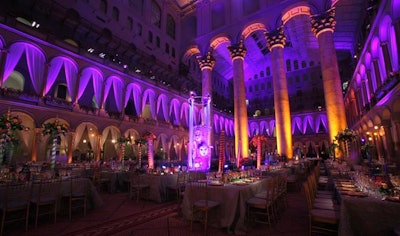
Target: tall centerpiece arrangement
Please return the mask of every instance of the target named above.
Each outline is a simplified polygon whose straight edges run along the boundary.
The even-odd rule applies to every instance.
[[[0,117],[0,167],[3,165],[4,159],[3,159],[7,151],[7,148],[11,148],[20,141],[16,138],[15,132],[17,130],[22,130],[24,127],[21,120],[16,116],[12,116],[11,113],[10,109],[8,109],[7,113],[1,116]],[[8,160],[8,163],[10,163],[10,160]],[[8,157],[11,158],[11,156]]]
[[[257,148],[257,169],[260,169],[261,165],[262,151],[262,143],[266,142],[269,139],[263,135],[257,134],[251,139],[250,143]]]
[[[43,124],[42,128],[43,128],[42,134],[45,136],[49,135],[49,136],[52,141],[52,146],[50,156],[50,165],[52,173],[54,173],[57,145],[57,141],[60,136],[60,135],[64,135],[69,132],[68,131],[68,127],[67,125],[62,123],[57,117],[53,122],[48,122]]]
[[[338,132],[338,133],[335,137],[335,139],[339,142],[343,144],[344,155],[345,157],[349,157],[350,149],[350,143],[356,140],[358,136],[355,131],[352,130],[348,128],[347,128],[342,131]]]
[[[148,131],[144,133],[143,137],[147,140],[148,146],[148,168],[150,169],[154,169],[154,145],[153,145],[155,138],[156,140],[156,135],[151,132]]]
[[[127,143],[130,142],[130,139],[126,137],[125,137],[122,136],[117,139],[117,143],[119,144],[120,151],[120,155],[119,159],[121,162],[121,160],[123,161],[125,157],[125,148]]]
[[[138,168],[141,168],[142,166],[142,153],[143,145],[145,145],[147,141],[145,138],[140,138],[136,140],[135,139],[135,143],[138,147]]]

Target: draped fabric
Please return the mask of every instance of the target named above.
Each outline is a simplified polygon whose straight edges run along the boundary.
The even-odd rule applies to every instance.
[[[223,117],[221,117],[220,120],[220,128],[221,132],[223,129],[226,133],[225,127],[225,123],[227,123],[227,120]]]
[[[154,91],[150,90],[146,90],[143,97],[144,97],[144,100],[142,102],[142,109],[143,111],[147,103],[147,99],[148,100],[150,108],[151,116],[154,120],[156,117],[156,111],[155,109],[156,107],[154,103],[155,103],[155,95]]]
[[[110,127],[107,127],[103,132],[101,140],[101,146],[103,147],[106,140],[109,135],[110,132],[112,140],[117,140],[120,136],[120,134],[118,130],[114,128]],[[118,145],[119,145],[116,141],[114,144],[115,149],[118,150]]]
[[[322,115],[319,115],[316,120],[315,125],[315,132],[317,133],[322,132],[319,129],[321,123],[322,123],[325,129],[324,131],[328,130],[327,129],[327,117]]]
[[[32,141],[32,138],[34,134],[34,130],[27,130],[29,131],[23,130],[25,131],[17,131],[17,134],[18,132],[20,138],[22,139],[24,145],[26,146],[27,150],[30,150],[31,145]]]
[[[31,81],[35,91],[37,95],[42,95],[42,89],[44,81],[44,68],[45,58],[43,54],[36,48],[30,45],[26,44],[26,52],[25,50],[28,67],[29,74],[31,78]]]
[[[270,134],[268,135],[273,136],[274,135],[275,129],[275,122],[273,119],[271,122],[270,120],[269,126],[269,130]]]
[[[82,96],[92,76],[92,72],[90,68],[86,68],[88,69],[83,70],[80,78],[80,82],[77,97],[77,99],[80,99]]]
[[[96,102],[100,107],[101,103],[102,90],[103,80],[102,75],[96,69],[92,68],[85,68],[87,69],[83,70],[82,75],[80,79],[80,83],[79,86],[77,99],[81,98],[91,78],[92,80],[93,78],[93,85],[95,100]]]
[[[304,118],[303,125],[303,134],[306,134],[307,128],[309,126],[311,127],[313,131],[315,131],[314,129],[313,118],[311,116],[307,116]]]
[[[100,109],[101,103],[102,92],[103,80],[102,76],[96,69],[96,73],[93,73],[93,80],[94,94],[96,102]]]
[[[161,141],[162,148],[165,150],[169,150],[167,148],[167,136],[165,135],[159,135],[158,138],[159,141]]]
[[[69,94],[73,102],[76,98],[76,88],[78,71],[77,66],[68,60],[64,60],[64,67],[66,79],[67,86]]]
[[[297,117],[293,119],[292,122],[292,134],[294,134],[296,129],[296,127],[302,132],[303,132],[301,119],[298,117]]]
[[[104,104],[107,99],[112,85],[113,88],[115,105],[119,113],[120,112],[122,111],[122,98],[123,94],[120,92],[124,90],[124,86],[123,82],[117,77],[113,76],[107,79],[104,90],[104,95],[102,103]]]
[[[124,103],[124,107],[126,107],[131,96],[132,94],[133,96],[134,105],[136,112],[136,114],[140,114],[141,112],[141,106],[140,108],[141,100],[141,94],[142,94],[140,86],[131,83],[127,86],[125,99]]]
[[[58,76],[63,65],[63,60],[59,57],[57,57],[52,60],[48,69],[48,74],[45,87],[44,90],[44,95],[48,95],[47,94],[50,90]]]
[[[189,116],[188,112],[189,114],[189,104],[187,103],[183,103],[181,108],[181,112],[180,117],[181,117],[180,121],[182,121],[183,118],[186,123],[186,125],[189,125],[189,119],[188,114]]]
[[[176,99],[172,99],[170,107],[171,107],[170,110],[170,117],[172,117],[172,118],[172,122],[175,124],[179,124],[180,121],[179,116],[179,101]],[[173,116],[172,116],[172,112],[174,113]]]
[[[5,82],[14,70],[17,64],[21,57],[23,52],[25,51],[25,48],[22,43],[16,43],[12,45],[11,46],[9,52],[7,55],[6,61],[4,69],[3,78],[3,83]]]
[[[93,134],[90,134],[88,135],[90,144],[91,144],[92,150],[98,150],[98,144],[99,146],[98,139],[98,135],[97,130],[96,128],[96,133],[92,135]],[[86,126],[87,129],[90,130],[90,127]]]
[[[74,140],[73,139],[72,149],[73,151],[76,150],[85,130],[88,127],[85,125],[81,125],[77,127],[75,131]]]
[[[165,121],[170,121],[170,118],[168,112],[168,99],[167,101],[168,97],[167,96],[163,96],[162,102],[161,103],[163,110],[164,117]]]

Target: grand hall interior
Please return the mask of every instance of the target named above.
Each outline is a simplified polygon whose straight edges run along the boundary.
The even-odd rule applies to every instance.
[[[5,0],[0,2],[0,187],[1,235],[265,235],[400,235],[400,0],[70,0]]]

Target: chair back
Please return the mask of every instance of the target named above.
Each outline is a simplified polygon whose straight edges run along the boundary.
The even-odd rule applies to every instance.
[[[69,186],[69,196],[86,196],[88,191],[89,182],[87,179],[76,177],[71,177],[69,180],[70,185]]]
[[[208,182],[206,181],[190,181],[188,182],[190,194],[190,201],[192,204],[199,201],[203,201],[205,209],[206,208],[208,208]]]
[[[36,202],[40,203],[41,202],[46,202],[55,201],[59,198],[61,183],[62,182],[58,179],[43,179],[38,182],[39,183],[34,183],[32,187],[33,187],[32,199]]]
[[[16,208],[23,207],[29,205],[31,197],[32,191],[31,184],[30,186],[29,182],[26,182],[22,183],[8,183],[0,187],[0,208],[6,210],[12,208]]]
[[[186,185],[187,179],[187,175],[188,177],[187,173],[183,172],[179,172],[177,176],[177,187],[183,187]]]

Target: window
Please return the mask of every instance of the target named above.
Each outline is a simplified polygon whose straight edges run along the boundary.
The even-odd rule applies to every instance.
[[[268,76],[272,75],[271,74],[270,67],[267,67],[266,70],[267,77]]]
[[[169,54],[170,48],[169,44],[167,42],[165,45],[165,51],[168,55]]]
[[[296,83],[300,83],[300,76],[296,75],[295,77],[295,81]]]
[[[272,86],[271,82],[268,82],[267,84],[267,88],[270,89],[272,88]]]
[[[175,34],[176,26],[175,22],[173,18],[169,13],[167,16],[167,27],[166,32],[167,30],[167,35],[168,35],[173,39],[175,39]]]
[[[151,3],[151,23],[159,28],[161,27],[161,9],[157,3],[153,0]]]
[[[255,91],[258,91],[259,90],[259,86],[257,85],[255,85]]]
[[[299,68],[298,60],[294,60],[294,70],[298,70]]]
[[[265,90],[265,84],[263,82],[261,85],[261,90]]]
[[[107,14],[107,10],[108,4],[106,0],[101,0],[100,3],[100,7],[99,7],[101,12],[105,14]]]
[[[307,64],[305,61],[302,61],[301,64],[302,68],[306,68]]]
[[[314,61],[310,61],[309,64],[310,67],[314,66]]]
[[[173,58],[175,58],[176,57],[175,48],[172,48],[172,52],[171,53]]]
[[[265,75],[264,76],[264,71],[261,71],[260,73],[260,77],[264,77]]]
[[[127,17],[127,26],[130,31],[133,30],[133,19],[131,17]]]
[[[119,9],[115,7],[113,7],[112,16],[113,20],[118,21],[119,21]]]
[[[303,81],[307,81],[308,79],[308,78],[307,74],[304,74],[303,77]]]
[[[287,71],[291,71],[291,64],[290,60],[286,60],[286,65]]]
[[[137,34],[139,36],[143,35],[142,34],[142,26],[139,22],[137,25],[136,35]]]
[[[148,33],[148,40],[151,44],[153,41],[153,34],[150,30]]]
[[[160,38],[158,35],[156,38],[156,45],[159,49],[160,47]]]

